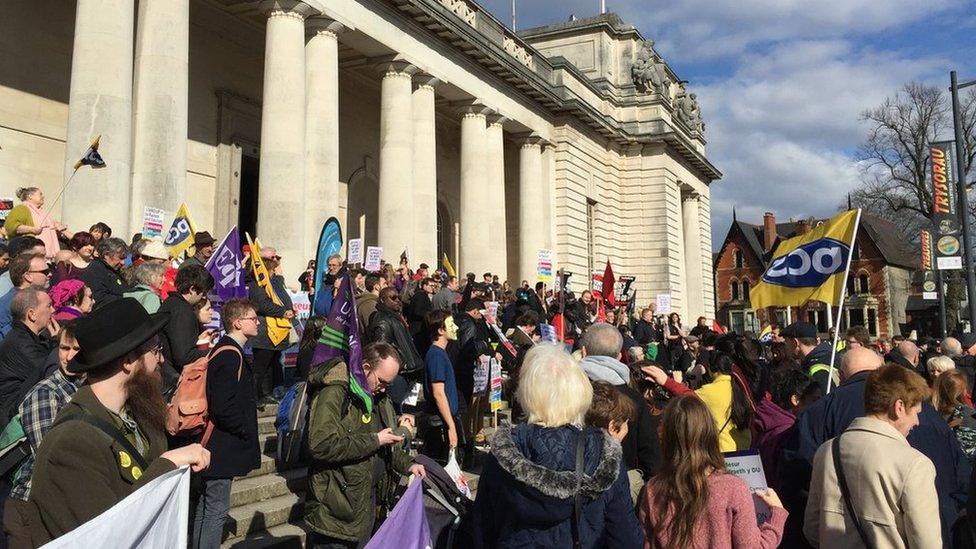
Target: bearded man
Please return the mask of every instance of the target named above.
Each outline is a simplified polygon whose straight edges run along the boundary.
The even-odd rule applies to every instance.
[[[78,320],[75,334],[81,350],[68,368],[73,375],[86,374],[87,380],[61,412],[37,450],[28,507],[32,546],[39,546],[68,532],[102,513],[151,480],[178,467],[189,465],[194,472],[207,469],[210,459],[210,453],[198,443],[168,451],[165,433],[166,406],[162,396],[160,368],[163,361],[158,333],[168,320],[166,313],[150,316],[135,299],[123,297]]]

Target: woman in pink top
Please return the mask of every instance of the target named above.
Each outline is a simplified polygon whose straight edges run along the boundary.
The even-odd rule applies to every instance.
[[[743,548],[775,548],[780,544],[787,513],[773,489],[757,494],[772,510],[769,521],[758,527],[752,493],[744,481],[725,472],[724,460],[719,448],[717,428],[707,407],[700,399],[692,395],[675,396],[665,408],[661,423],[661,445],[664,456],[660,470],[646,485],[638,516],[646,533],[645,549],[684,548],[704,549]]]

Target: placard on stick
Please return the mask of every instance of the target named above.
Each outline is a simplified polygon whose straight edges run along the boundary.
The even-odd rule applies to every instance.
[[[363,267],[368,271],[373,272],[379,271],[381,262],[383,255],[383,248],[371,246],[366,249],[366,259]]]

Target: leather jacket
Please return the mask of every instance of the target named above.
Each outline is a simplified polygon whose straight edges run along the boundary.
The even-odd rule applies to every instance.
[[[400,354],[401,364],[400,374],[406,377],[422,373],[425,365],[415,346],[406,324],[399,313],[391,310],[382,303],[378,301],[375,312],[371,317],[368,329],[370,342],[383,341],[395,347]]]

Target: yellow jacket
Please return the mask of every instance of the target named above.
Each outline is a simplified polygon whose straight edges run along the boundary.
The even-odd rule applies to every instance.
[[[719,443],[721,452],[728,452],[746,450],[751,447],[751,431],[748,425],[743,429],[736,428],[730,418],[732,401],[732,377],[728,374],[717,374],[712,383],[707,384],[695,391],[699,398],[706,404],[714,419],[719,430]]]

